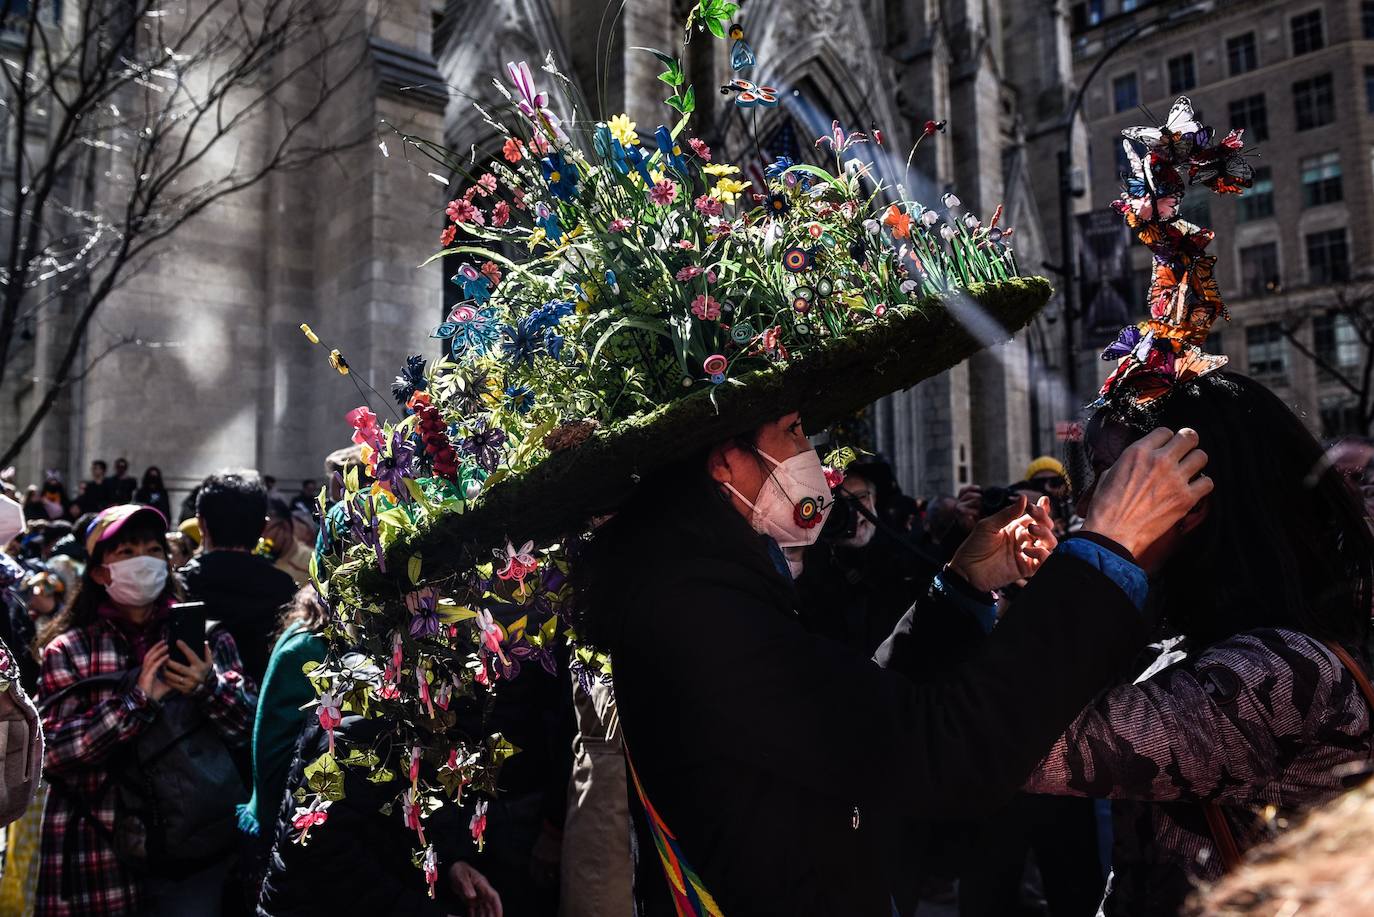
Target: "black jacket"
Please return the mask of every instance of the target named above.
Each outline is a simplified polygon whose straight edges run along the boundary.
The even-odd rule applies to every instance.
[[[458,858],[472,856],[466,813],[448,803],[424,819],[426,839],[434,844],[441,860],[437,899],[429,899],[423,872],[412,863],[412,852],[420,847],[415,833],[404,826],[396,799],[406,786],[402,777],[385,783],[369,782],[366,769],[343,765],[344,798],[329,806],[326,823],[312,828],[306,844],[294,843],[298,833],[291,824],[297,805],[290,795],[296,788],[308,788],[303,769],[328,750],[327,736],[312,716],[302,734],[287,780],[287,791],[278,814],[274,842],[257,908],[258,917],[317,917],[354,914],[378,917],[441,917],[466,911],[450,893],[443,873]],[[384,723],[347,715],[335,730],[336,757],[344,758],[353,747],[371,750]],[[393,764],[393,772],[404,775],[404,768]],[[389,803],[392,807],[389,816],[380,810]]]
[[[295,585],[290,575],[274,567],[269,561],[245,552],[231,551],[211,551],[192,560],[180,569],[190,600],[206,602],[207,619],[220,621],[233,637],[239,650],[245,673],[261,686],[271,648],[269,642],[277,624],[281,608],[295,593]]]
[[[624,740],[650,801],[679,840],[684,856],[727,915],[888,915],[897,817],[952,817],[990,809],[1010,798],[1058,736],[1099,689],[1109,683],[1144,641],[1143,618],[1124,593],[1097,570],[1069,556],[1050,559],[997,630],[966,666],[935,683],[920,685],[801,627],[795,614],[793,586],[771,561],[763,539],[703,481],[641,513],[626,512],[608,527],[595,569],[616,571],[608,581],[593,571],[593,630],[611,651]],[[673,913],[652,841],[636,804],[639,911],[654,916]],[[950,601],[927,589],[917,606]],[[897,643],[914,639],[909,628],[896,636]]]

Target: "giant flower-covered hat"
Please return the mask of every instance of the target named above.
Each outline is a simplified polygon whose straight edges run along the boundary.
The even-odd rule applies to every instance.
[[[342,792],[339,766],[360,765],[397,788],[397,815],[416,831],[416,860],[433,882],[435,861],[421,822],[431,809],[492,790],[495,763],[517,751],[500,737],[460,726],[463,712],[526,666],[553,667],[552,645],[570,597],[562,542],[623,501],[646,472],[796,409],[813,429],[957,363],[984,344],[965,325],[1019,329],[1051,293],[1044,279],[1019,277],[999,209],[985,225],[950,194],[923,205],[891,185],[861,152],[878,140],[834,126],[816,145],[829,168],[777,158],[757,186],[691,134],[695,96],[677,56],[657,51],[674,124],[645,129],[627,115],[588,123],[552,58],[539,70],[510,63],[485,118],[502,140],[490,159],[458,157],[414,138],[404,137],[407,153],[428,156],[468,179],[467,190],[449,204],[439,257],[457,256],[461,301],[433,332],[442,357],[412,357],[393,384],[394,405],[362,405],[347,416],[364,461],[334,483],[343,499],[320,506],[327,523],[314,574],[332,614],[330,655],[310,673],[320,693],[315,715],[331,731],[348,710],[383,720],[401,766],[369,749],[335,748],[312,765],[297,814],[305,830],[327,821],[327,805]],[[733,26],[732,69],[720,90],[740,109],[778,104],[776,91],[744,77],[756,63],[740,28]],[[683,34],[705,29],[725,39],[733,4],[701,0]],[[606,666],[604,656],[579,645],[573,663],[585,670]],[[479,801],[470,824],[478,841],[486,821]],[[346,358],[333,350],[333,365],[347,374]]]

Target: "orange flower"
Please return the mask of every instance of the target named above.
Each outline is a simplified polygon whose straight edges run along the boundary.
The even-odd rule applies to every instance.
[[[523,144],[516,138],[508,138],[503,145],[503,154],[505,159],[512,164],[519,162],[523,157],[524,151]]]
[[[442,232],[440,238],[440,244],[445,247],[451,245],[455,239],[457,229],[455,225],[449,224]]]
[[[909,238],[912,218],[894,204],[889,206],[883,217],[882,222],[891,228],[894,238],[901,239]]]

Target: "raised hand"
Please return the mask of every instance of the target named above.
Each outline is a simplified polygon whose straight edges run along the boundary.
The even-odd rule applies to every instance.
[[[161,701],[173,689],[161,676],[161,671],[169,658],[169,650],[166,641],[159,641],[146,652],[141,664],[141,669],[137,681],[137,685],[147,697],[155,701]]]
[[[202,643],[203,655],[198,659],[186,641],[178,640],[177,645],[185,658],[192,661],[185,664],[169,658],[166,663],[164,677],[170,686],[184,695],[190,695],[209,679],[213,669],[213,661],[208,644]]]
[[[1156,541],[1198,504],[1214,487],[1212,480],[1201,473],[1207,462],[1207,455],[1198,447],[1199,437],[1194,430],[1183,428],[1176,433],[1159,427],[1125,449],[1118,460],[1101,476],[1094,489],[1083,531],[1098,533],[1115,541],[1137,556]]]
[[[1022,494],[1014,503],[996,514],[979,522],[955,554],[950,563],[951,569],[980,591],[990,591],[1033,575],[1058,544],[1049,510],[1049,499],[1043,496],[1036,504],[1030,504]]]

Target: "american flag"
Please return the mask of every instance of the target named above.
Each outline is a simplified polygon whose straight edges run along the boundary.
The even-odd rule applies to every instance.
[[[743,167],[744,178],[752,183],[751,192],[762,193],[767,189],[766,167],[776,159],[784,156],[795,162],[803,161],[802,152],[798,143],[794,126],[791,118],[786,118],[783,123],[764,141],[756,147],[751,146],[747,152],[749,157]]]

